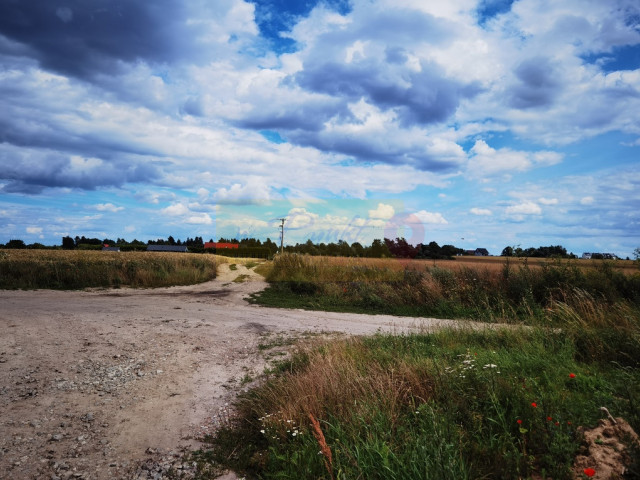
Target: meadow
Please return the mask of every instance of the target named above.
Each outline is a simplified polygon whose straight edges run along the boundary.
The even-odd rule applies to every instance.
[[[465,318],[511,324],[499,329],[450,330],[406,335],[380,335],[300,345],[292,357],[269,371],[266,381],[239,398],[236,418],[208,440],[210,447],[193,456],[205,472],[211,465],[229,467],[252,478],[377,479],[463,479],[588,478],[582,470],[573,468],[574,457],[581,452],[581,428],[594,427],[602,416],[602,405],[640,432],[640,274],[605,262],[583,264],[572,262],[474,261],[475,265],[453,262],[326,259],[284,255],[261,268],[271,283],[270,291],[256,301],[298,307],[372,312],[429,312],[437,317],[454,313]],[[640,449],[627,439],[627,478],[640,478]]]
[[[109,252],[82,250],[0,250],[0,289],[77,289],[103,287],[118,287],[125,286],[143,288],[160,287],[201,283],[215,278],[217,265],[222,260],[212,255],[203,255],[184,253],[146,252]]]

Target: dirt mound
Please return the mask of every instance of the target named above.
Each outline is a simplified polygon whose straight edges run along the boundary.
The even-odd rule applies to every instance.
[[[584,441],[581,454],[576,457],[573,468],[574,478],[579,479],[590,477],[594,479],[611,480],[637,478],[640,472],[635,472],[635,476],[629,469],[631,461],[629,446],[634,445],[640,449],[640,442],[636,433],[628,423],[622,418],[614,418],[604,409],[609,418],[601,420],[597,426],[591,429],[580,428],[580,431],[584,437]]]

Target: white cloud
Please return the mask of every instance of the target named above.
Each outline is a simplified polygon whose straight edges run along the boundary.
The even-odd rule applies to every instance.
[[[189,209],[185,205],[181,203],[177,203],[169,206],[161,210],[162,214],[170,216],[178,216],[185,215],[189,213]]]
[[[96,210],[101,211],[116,212],[124,210],[124,207],[118,207],[110,203],[106,203],[102,204],[96,204],[95,207]]]
[[[549,151],[540,151],[534,152],[518,151],[507,148],[495,149],[491,147],[483,140],[477,140],[470,151],[470,160],[467,168],[470,175],[474,177],[478,177],[491,176],[508,172],[517,171],[522,172],[527,171],[537,166],[546,166],[555,164],[561,162],[563,157],[560,153]]]
[[[538,200],[538,202],[544,205],[557,205],[559,202],[557,198],[550,198],[540,197]]]
[[[40,227],[28,227],[27,226],[26,231],[28,234],[38,234],[42,233],[43,229]]]
[[[478,216],[490,216],[492,215],[492,211],[488,209],[484,209],[475,207],[470,209],[470,213],[471,213]]]
[[[525,202],[507,207],[505,211],[507,215],[539,215],[543,212],[540,206],[533,202],[529,201],[525,201]]]
[[[289,211],[287,216],[287,220],[286,224],[287,228],[296,229],[310,228],[314,227],[317,223],[320,215],[308,211],[304,208],[294,208]]]
[[[591,196],[586,196],[581,198],[580,203],[582,205],[592,205],[595,201],[595,199]]]
[[[269,188],[264,182],[264,180],[254,179],[243,184],[239,183],[234,183],[228,188],[223,187],[219,189],[211,196],[211,200],[217,203],[224,204],[256,204],[265,203],[269,201],[271,197]]]
[[[187,218],[186,221],[187,224],[200,225],[211,225],[213,222],[211,218],[208,214],[204,213],[193,215],[192,215]]]
[[[447,220],[443,216],[441,213],[435,212],[429,212],[425,210],[421,210],[413,214],[424,224],[448,224]]]
[[[368,211],[370,219],[378,219],[387,220],[393,217],[395,210],[393,206],[381,203],[379,203],[376,209]]]

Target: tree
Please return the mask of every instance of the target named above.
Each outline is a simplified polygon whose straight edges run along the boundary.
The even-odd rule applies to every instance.
[[[26,245],[23,240],[15,239],[11,239],[5,246],[5,248],[10,249],[26,249]]]
[[[514,255],[514,251],[513,247],[509,246],[506,246],[502,251],[501,256],[506,257],[511,257]]]
[[[633,254],[636,261],[640,261],[640,247],[638,247],[634,250]]]
[[[64,236],[66,237],[62,237],[62,248],[65,249],[70,250],[75,248],[76,244],[73,238],[69,236]]]

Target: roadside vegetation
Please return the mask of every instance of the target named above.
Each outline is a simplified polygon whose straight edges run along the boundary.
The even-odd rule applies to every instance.
[[[254,297],[253,301],[262,305],[323,310],[447,318],[464,318],[490,322],[529,323],[553,324],[552,312],[559,305],[581,305],[585,298],[599,308],[608,309],[615,305],[640,305],[640,272],[632,262],[509,259],[442,261],[383,259],[342,259],[285,254],[276,257],[270,266],[260,270],[270,283],[270,287]]]
[[[216,278],[216,266],[221,261],[214,256],[182,253],[144,252],[110,252],[78,250],[0,250],[0,289],[74,289],[127,286],[145,288],[193,284],[199,283]]]
[[[636,431],[640,431],[640,274],[624,274],[605,261],[587,269],[573,263],[555,262],[533,266],[513,259],[497,267],[459,265],[448,269],[430,262],[354,261],[285,255],[260,268],[272,284],[269,291],[257,301],[276,305],[339,310],[461,317],[511,325],[481,330],[450,329],[432,333],[334,340],[301,346],[258,386],[239,398],[236,418],[207,440],[210,447],[194,454],[203,472],[211,468],[231,468],[252,478],[384,479],[587,478],[583,471],[572,471],[573,462],[581,447],[581,427],[592,428],[604,415],[600,407],[607,407],[614,416],[624,418]],[[628,448],[629,478],[640,478],[638,449]]]

